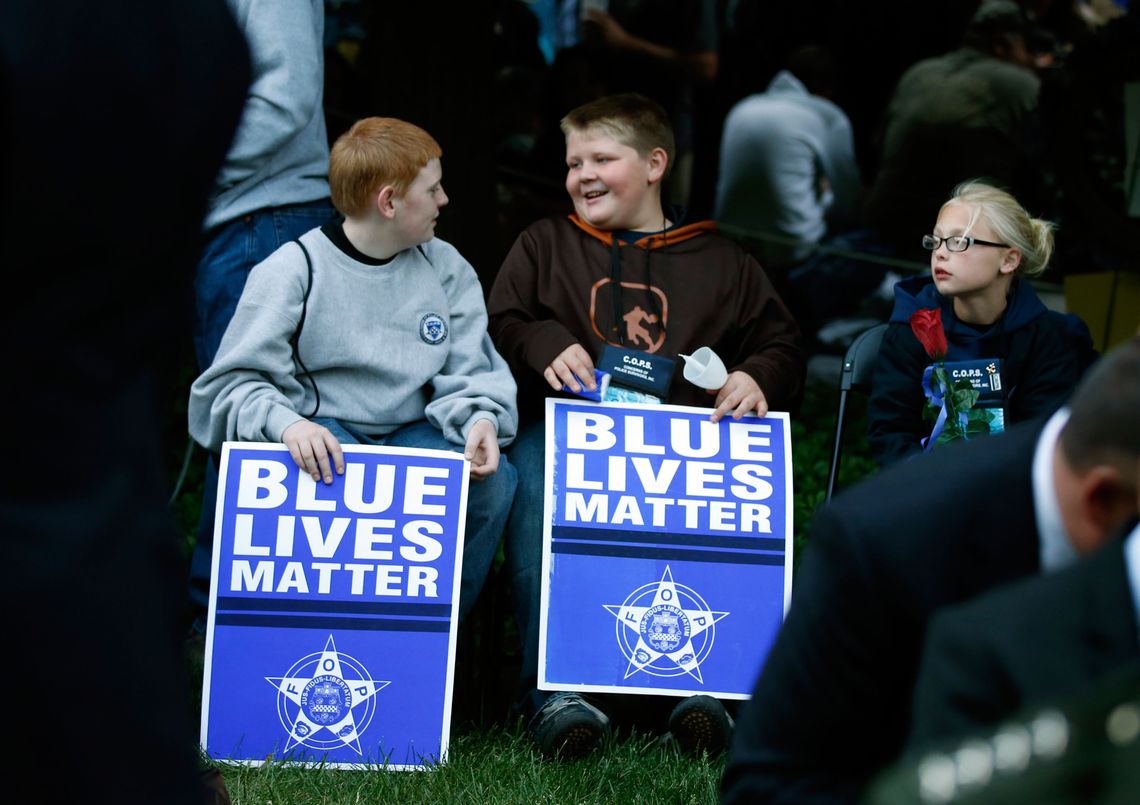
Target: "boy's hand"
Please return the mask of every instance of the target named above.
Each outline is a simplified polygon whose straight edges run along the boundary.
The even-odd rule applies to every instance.
[[[768,404],[762,391],[754,379],[742,370],[730,373],[724,385],[718,391],[708,390],[709,394],[716,394],[716,408],[710,418],[712,422],[717,422],[731,410],[733,419],[738,419],[754,410],[757,416],[764,417],[768,411]]]
[[[299,468],[309,473],[316,482],[323,478],[325,484],[331,484],[333,479],[332,472],[334,467],[337,475],[344,475],[344,460],[341,445],[334,435],[325,427],[304,419],[289,425],[282,434],[282,440]],[[333,461],[330,466],[330,455]]]
[[[489,419],[480,419],[472,427],[467,437],[464,455],[471,463],[470,476],[475,479],[481,479],[491,476],[497,471],[500,455],[497,439],[497,433],[494,425]]]
[[[544,377],[553,390],[561,391],[564,384],[576,392],[581,392],[581,385],[575,377],[581,378],[588,389],[592,391],[596,389],[596,384],[594,380],[594,365],[590,356],[580,344],[575,343],[559,354],[543,372]]]

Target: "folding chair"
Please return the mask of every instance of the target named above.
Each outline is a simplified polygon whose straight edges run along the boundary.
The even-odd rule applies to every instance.
[[[839,399],[833,451],[826,491],[826,502],[831,500],[835,489],[839,468],[848,393],[853,391],[868,395],[871,390],[871,381],[874,365],[887,324],[881,323],[866,330],[856,337],[846,351],[839,381]]]

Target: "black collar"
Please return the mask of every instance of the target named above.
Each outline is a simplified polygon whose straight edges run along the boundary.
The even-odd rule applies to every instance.
[[[380,266],[388,264],[396,255],[382,259],[371,257],[358,250],[349,240],[343,230],[344,217],[340,217],[322,225],[321,230],[335,246],[352,259],[363,264],[374,266]]]

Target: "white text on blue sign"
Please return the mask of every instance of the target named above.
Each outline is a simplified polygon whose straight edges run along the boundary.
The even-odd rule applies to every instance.
[[[438,570],[425,564],[438,559],[443,551],[443,540],[455,538],[444,528],[446,488],[440,481],[448,477],[449,469],[440,467],[376,465],[353,462],[346,457],[345,475],[335,482],[343,490],[318,484],[302,470],[295,470],[295,484],[286,484],[291,468],[278,460],[244,459],[240,462],[232,566],[222,578],[230,592],[296,593],[335,596],[400,596],[416,598],[438,598]],[[399,489],[401,500],[394,499]]]
[[[764,502],[773,495],[772,476],[771,425],[757,420],[729,421],[725,437],[723,426],[704,419],[678,418],[671,420],[668,433],[646,434],[645,417],[637,414],[608,415],[600,412],[568,411],[566,425],[563,521],[605,525],[646,526],[661,528],[674,523],[691,530],[772,534],[771,510]]]

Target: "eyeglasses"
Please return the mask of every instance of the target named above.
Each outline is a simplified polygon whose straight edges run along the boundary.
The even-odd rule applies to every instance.
[[[1007,244],[992,242],[967,236],[952,236],[943,238],[933,235],[923,235],[922,244],[925,249],[935,251],[941,244],[945,244],[948,251],[953,252],[963,252],[974,244],[995,247],[1012,248]]]

